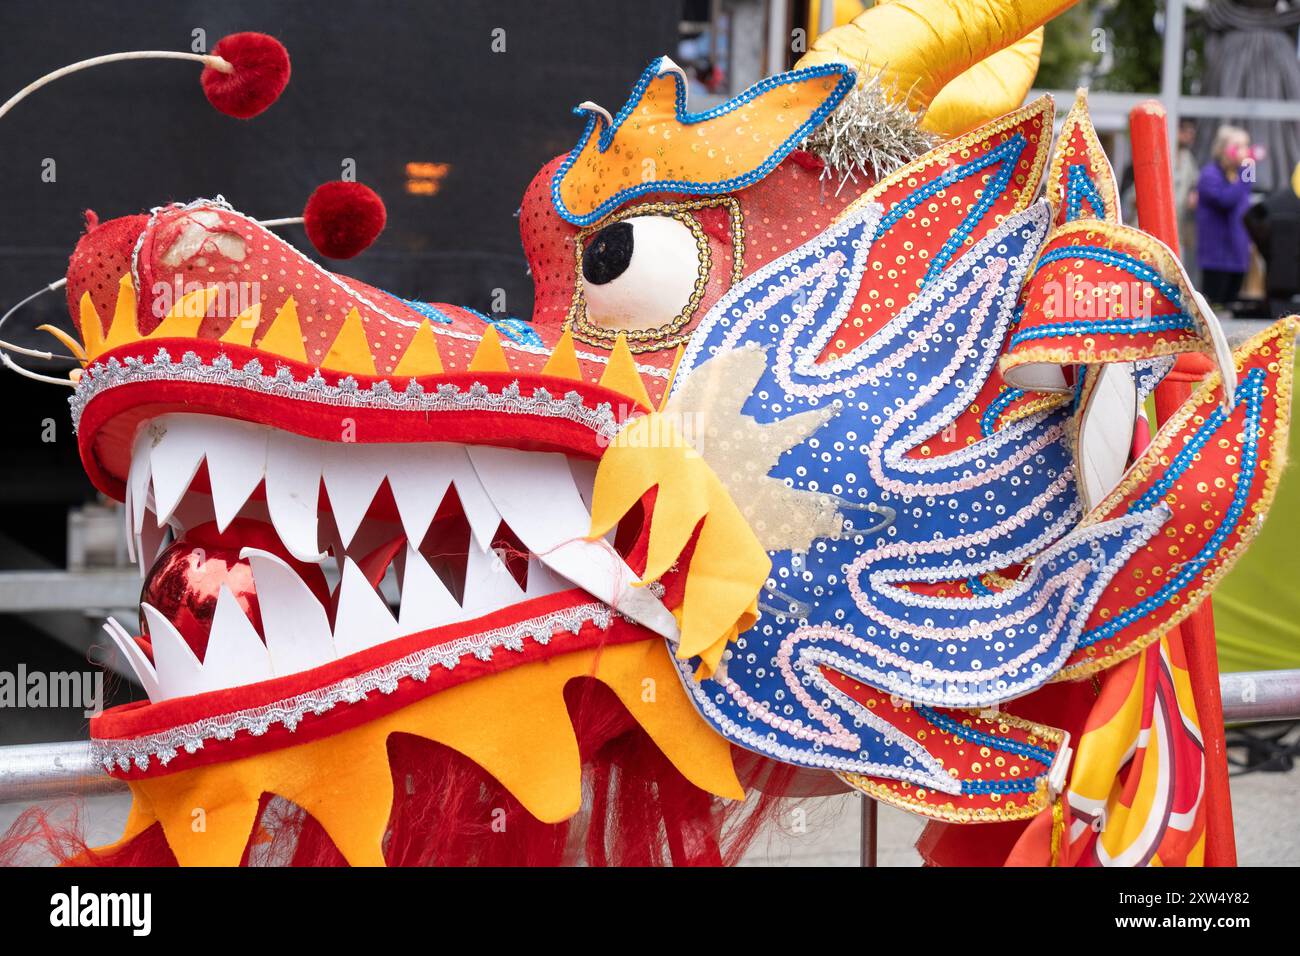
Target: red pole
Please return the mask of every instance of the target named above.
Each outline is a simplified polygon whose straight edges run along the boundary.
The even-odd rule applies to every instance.
[[[1236,855],[1227,764],[1216,644],[1211,600],[1207,598],[1177,629],[1183,644],[1205,749],[1206,866],[1236,866]],[[1176,253],[1180,250],[1165,109],[1157,100],[1147,100],[1135,107],[1130,114],[1130,131],[1139,222],[1141,229],[1164,242]],[[1179,354],[1174,370],[1156,390],[1155,403],[1158,424],[1167,420],[1191,394],[1192,384],[1204,378],[1214,366],[1204,353]]]

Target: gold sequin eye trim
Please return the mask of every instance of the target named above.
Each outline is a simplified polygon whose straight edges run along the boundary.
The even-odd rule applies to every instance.
[[[722,196],[676,203],[650,202],[625,208],[580,231],[575,238],[575,280],[574,293],[566,324],[576,339],[591,345],[612,348],[619,334],[625,335],[630,350],[637,354],[677,346],[689,339],[689,332],[682,331],[692,318],[704,296],[714,260],[708,237],[692,212],[702,208],[725,207],[729,213],[732,239],[732,285],[743,279],[744,255],[744,223],[739,201],[727,196]],[[682,311],[667,323],[656,328],[633,330],[612,329],[594,322],[588,315],[585,302],[582,264],[587,238],[612,224],[631,218],[648,215],[669,216],[681,222],[691,231],[697,246],[697,276],[691,295]]]

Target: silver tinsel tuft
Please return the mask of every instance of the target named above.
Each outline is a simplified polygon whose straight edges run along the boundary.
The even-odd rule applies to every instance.
[[[824,123],[804,141],[803,147],[827,163],[823,178],[839,177],[839,188],[861,176],[877,181],[927,152],[941,141],[919,127],[924,112],[913,112],[906,106],[906,96],[899,95],[896,85],[885,86],[880,72],[868,76],[861,73],[859,83],[845,97]]]

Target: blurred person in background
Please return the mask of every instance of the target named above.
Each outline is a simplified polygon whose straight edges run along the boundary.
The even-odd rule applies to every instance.
[[[1250,262],[1250,239],[1244,224],[1244,216],[1250,204],[1253,176],[1243,174],[1252,167],[1253,158],[1249,133],[1238,127],[1223,125],[1216,132],[1211,161],[1201,170],[1196,189],[1197,260],[1200,267],[1202,292],[1213,305],[1225,305],[1237,299]]]
[[[1178,126],[1177,150],[1173,165],[1173,176],[1181,259],[1189,265],[1197,261],[1196,248],[1196,227],[1197,187],[1200,171],[1193,152],[1197,129],[1195,120],[1183,117]]]
[[[1267,265],[1266,288],[1271,315],[1276,319],[1298,312],[1294,301],[1300,290],[1300,165],[1296,166],[1291,181],[1251,208],[1245,216],[1245,225]]]

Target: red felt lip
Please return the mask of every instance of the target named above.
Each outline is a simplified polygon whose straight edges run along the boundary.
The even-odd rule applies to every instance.
[[[395,408],[358,408],[252,391],[232,384],[177,379],[124,383],[94,395],[83,410],[78,429],[79,450],[86,473],[97,489],[118,500],[123,500],[133,441],[142,424],[160,415],[177,412],[207,414],[269,426],[306,437],[339,442],[348,418],[350,436],[358,443],[399,442],[438,442],[497,445],[531,451],[557,452],[596,459],[604,452],[604,439],[587,426],[569,420],[539,414],[470,409],[433,413]],[[525,396],[541,386],[558,398],[575,391],[589,410],[607,403],[620,420],[643,408],[629,405],[629,397],[592,383],[532,373],[459,371],[415,379],[429,392],[441,384],[453,384],[466,391],[477,382],[496,394],[516,382]],[[177,362],[184,353],[193,352],[207,365],[223,354],[238,368],[257,358],[268,373],[286,367],[300,383],[318,371],[314,366],[287,360],[249,348],[202,340],[141,340],[98,357],[95,364],[134,357],[148,361],[163,347]],[[361,376],[321,370],[320,374],[331,386],[349,376],[363,389],[385,379],[399,392],[410,379]]]
[[[166,731],[201,720],[274,704],[357,676],[419,651],[550,613],[597,601],[584,591],[573,589],[519,603],[470,621],[455,623],[388,642],[311,670],[253,684],[154,703],[142,701],[111,708],[90,720],[90,736],[97,741],[131,740]],[[588,621],[574,633],[555,634],[545,645],[526,637],[519,652],[498,647],[486,662],[466,653],[452,669],[435,664],[426,680],[402,679],[392,694],[374,692],[354,703],[339,703],[320,715],[308,711],[293,731],[276,722],[258,737],[242,731],[229,740],[208,739],[193,755],[181,750],[164,766],[154,758],[147,769],[111,767],[110,774],[125,780],[155,777],[321,739],[378,718],[454,686],[516,666],[595,646],[658,639],[654,633],[611,612],[610,627],[603,629]]]

